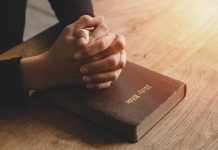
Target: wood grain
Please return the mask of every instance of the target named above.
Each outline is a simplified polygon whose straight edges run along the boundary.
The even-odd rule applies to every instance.
[[[77,149],[87,149],[91,150],[100,149],[133,150],[186,149],[200,149],[204,150],[211,149],[218,150],[218,43],[218,0],[139,0],[135,1],[129,0],[95,0],[94,3],[97,14],[105,16],[106,20],[111,27],[113,31],[124,34],[127,39],[127,52],[129,60],[148,68],[186,82],[188,87],[188,92],[186,97],[183,101],[136,144],[129,144],[108,132],[78,117],[39,99],[31,99],[27,109],[20,112],[2,111],[0,114],[0,149]],[[18,54],[25,56],[35,55],[47,49],[55,38],[54,32],[56,29],[51,30],[19,46],[4,54],[0,58],[4,59]]]

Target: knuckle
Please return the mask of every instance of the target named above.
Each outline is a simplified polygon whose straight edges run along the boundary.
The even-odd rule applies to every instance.
[[[64,29],[64,32],[67,33],[68,33],[72,30],[71,25],[67,25]]]
[[[125,42],[123,40],[119,39],[117,40],[117,44],[120,50],[123,50],[125,47]]]
[[[98,26],[107,32],[109,31],[109,27],[104,23],[103,23]]]
[[[76,33],[77,37],[81,37],[83,33],[83,29],[79,29]]]
[[[88,15],[85,15],[81,16],[80,20],[86,23],[90,22],[91,20],[90,16]]]
[[[117,64],[116,58],[112,57],[111,58],[107,60],[107,62],[108,66],[115,67]]]
[[[100,42],[99,40],[98,47],[100,50],[104,50],[105,49],[105,45],[106,45],[104,41],[102,39]]]
[[[79,18],[81,19],[85,18],[89,18],[89,15],[85,15],[87,14],[83,15]]]

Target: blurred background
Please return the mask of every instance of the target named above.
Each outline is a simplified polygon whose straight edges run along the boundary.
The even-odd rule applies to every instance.
[[[26,40],[32,37],[40,32],[57,23],[58,22],[52,10],[48,1],[46,0],[28,0],[26,16],[26,23],[24,35],[24,40]]]

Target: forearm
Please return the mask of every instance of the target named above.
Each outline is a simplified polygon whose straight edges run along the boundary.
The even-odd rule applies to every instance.
[[[49,0],[53,9],[54,10],[57,17],[62,25],[64,26],[76,21],[81,16],[86,14],[92,16],[94,16],[94,14],[91,0]]]

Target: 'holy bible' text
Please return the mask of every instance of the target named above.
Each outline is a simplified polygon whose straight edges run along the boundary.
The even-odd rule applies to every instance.
[[[129,104],[133,103],[139,99],[140,99],[141,96],[139,95],[141,95],[150,90],[151,90],[152,86],[146,84],[143,88],[139,89],[136,94],[133,95],[125,101],[128,105]]]

